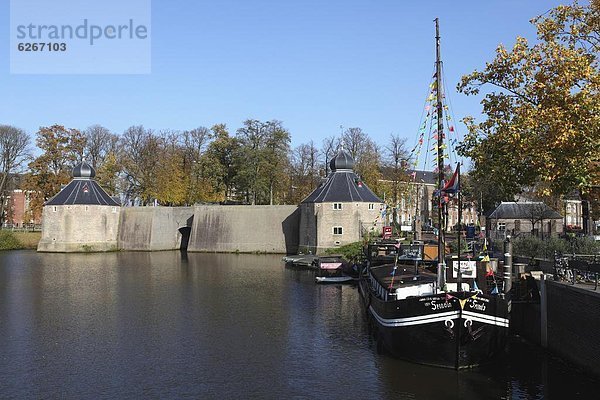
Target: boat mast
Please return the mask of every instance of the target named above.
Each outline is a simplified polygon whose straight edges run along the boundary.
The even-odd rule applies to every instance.
[[[441,67],[440,42],[439,27],[439,19],[435,18],[436,36],[436,85],[437,107],[437,157],[438,179],[438,189],[440,193],[438,205],[438,222],[439,226],[438,233],[438,288],[444,291],[446,283],[445,252],[445,221],[443,221],[443,211],[441,190],[444,177],[444,153],[443,145],[444,141],[443,124],[442,82]]]

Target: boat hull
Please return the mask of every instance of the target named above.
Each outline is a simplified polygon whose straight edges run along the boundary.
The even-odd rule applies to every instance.
[[[379,351],[388,353],[395,357],[417,363],[455,369],[469,368],[490,362],[495,356],[504,351],[508,332],[508,305],[506,300],[498,296],[475,293],[443,293],[432,295],[410,297],[406,299],[382,301],[369,289],[367,281],[361,279],[360,288],[368,314],[370,326],[376,338]]]

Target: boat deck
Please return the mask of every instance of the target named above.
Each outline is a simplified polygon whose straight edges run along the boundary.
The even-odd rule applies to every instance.
[[[393,276],[392,273],[394,268],[394,264],[390,264],[370,268],[373,276],[379,284],[386,288],[392,289],[396,289],[400,287],[425,283],[434,282],[437,280],[436,276],[437,275],[419,267],[418,274],[415,274],[415,270],[413,265],[398,265],[397,270]]]

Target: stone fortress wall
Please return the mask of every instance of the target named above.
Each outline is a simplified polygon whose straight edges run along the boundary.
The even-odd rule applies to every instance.
[[[299,211],[297,206],[222,206],[218,205],[187,207],[120,207],[85,205],[44,206],[43,217],[42,238],[38,246],[38,251],[47,252],[83,252],[123,250],[128,251],[153,251],[187,249],[192,252],[240,252],[295,253],[298,248]]]

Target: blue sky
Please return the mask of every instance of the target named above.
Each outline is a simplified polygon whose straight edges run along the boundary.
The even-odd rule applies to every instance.
[[[461,76],[485,65],[500,42],[511,47],[517,35],[535,39],[529,19],[563,2],[551,0],[406,1],[394,0],[210,0],[152,0],[152,73],[145,75],[11,75],[9,64],[9,0],[2,0],[0,8],[0,60],[0,123],[18,126],[33,135],[39,127],[57,123],[77,129],[98,123],[118,133],[133,125],[141,124],[149,128],[183,130],[225,122],[233,132],[248,118],[263,120],[279,119],[291,133],[293,147],[313,139],[319,147],[325,137],[339,134],[341,127],[360,127],[382,146],[386,144],[391,133],[406,137],[411,145],[415,140],[434,62],[434,17],[440,17],[442,52],[451,102],[457,119],[470,115],[480,117],[480,99],[457,94],[454,89]],[[457,129],[464,132],[463,124],[457,122]]]

